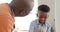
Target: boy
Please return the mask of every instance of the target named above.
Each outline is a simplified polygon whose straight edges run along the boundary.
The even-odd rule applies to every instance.
[[[30,27],[29,32],[50,32],[51,28],[50,24],[46,21],[47,17],[48,17],[48,13],[50,10],[50,8],[46,5],[41,5],[38,7],[38,11],[37,15],[38,19],[37,19],[32,22],[31,23]]]

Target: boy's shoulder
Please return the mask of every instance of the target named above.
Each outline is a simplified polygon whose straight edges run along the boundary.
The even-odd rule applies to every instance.
[[[33,23],[37,23],[38,19],[36,19],[31,22]]]
[[[49,27],[51,27],[51,24],[47,21],[46,20],[46,25]]]
[[[31,24],[37,24],[37,19],[36,19],[32,21]]]

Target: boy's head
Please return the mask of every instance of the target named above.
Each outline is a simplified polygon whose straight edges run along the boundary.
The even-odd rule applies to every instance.
[[[44,24],[47,18],[48,14],[48,13],[50,10],[50,8],[46,5],[41,5],[38,7],[38,11],[37,15],[39,18],[39,22],[43,24],[43,22]]]

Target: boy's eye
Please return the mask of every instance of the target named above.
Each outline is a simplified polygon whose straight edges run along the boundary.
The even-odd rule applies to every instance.
[[[47,16],[41,16],[38,18],[47,18]]]

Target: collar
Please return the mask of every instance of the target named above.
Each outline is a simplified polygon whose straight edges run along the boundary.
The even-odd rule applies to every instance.
[[[38,25],[42,25],[43,24],[39,23],[39,20],[37,19],[37,23]],[[47,20],[44,25],[43,23],[44,26],[45,24],[47,27]]]

